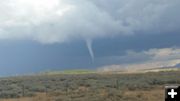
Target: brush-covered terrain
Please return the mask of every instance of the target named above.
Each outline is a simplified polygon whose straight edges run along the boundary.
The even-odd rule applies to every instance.
[[[45,75],[45,74],[40,75],[28,76],[22,76],[14,77],[0,78],[0,101],[164,101],[164,86],[168,84],[180,84],[180,71],[165,71],[161,72],[138,73],[110,74],[102,74],[94,73],[72,74],[74,73],[66,74],[49,74]]]

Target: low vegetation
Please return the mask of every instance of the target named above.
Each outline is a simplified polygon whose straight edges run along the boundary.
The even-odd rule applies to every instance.
[[[100,74],[90,73],[84,74],[86,73],[80,74],[62,74],[44,75],[46,74],[40,75],[15,77],[1,78],[0,81],[0,101],[164,101],[164,86],[168,84],[180,84],[180,71],[167,71],[165,72],[160,72],[125,74]]]

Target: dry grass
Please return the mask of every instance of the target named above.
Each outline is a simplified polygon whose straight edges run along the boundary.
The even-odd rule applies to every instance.
[[[126,92],[123,96],[130,97],[133,99],[134,98],[135,99],[139,99],[139,101],[142,101],[140,100],[145,101],[164,101],[165,95],[164,90],[162,87],[160,88],[153,89],[149,91],[130,91]],[[132,99],[131,101],[133,101]]]
[[[121,94],[122,98],[118,99],[113,99],[112,97],[112,100],[104,100],[106,101],[122,101],[120,100],[125,101],[164,101],[164,88],[162,87],[157,87],[151,90],[145,91],[147,90],[139,90],[133,91],[125,90],[124,93]],[[37,95],[33,97],[25,97],[13,99],[1,99],[0,101],[65,101],[67,100],[63,100],[64,95],[59,94],[55,94],[47,95],[44,93],[37,93],[39,94],[35,94]],[[104,89],[105,90],[101,90],[101,91],[97,97],[99,97],[101,99],[108,97],[108,92]],[[73,98],[69,98],[70,101],[74,101],[74,99]],[[90,98],[88,101],[92,101]]]
[[[39,94],[35,94],[37,95],[33,97],[25,97],[10,99],[1,99],[0,101],[55,101],[51,99],[53,98],[49,96],[45,96],[47,95],[44,93],[37,93]]]

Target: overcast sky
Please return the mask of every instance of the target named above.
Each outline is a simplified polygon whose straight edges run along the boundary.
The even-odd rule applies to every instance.
[[[48,70],[80,69],[96,69],[102,68],[106,70],[127,67],[158,67],[175,66],[180,64],[180,19],[180,1],[178,0],[4,0],[0,2],[0,75],[9,75],[29,73],[38,72]]]

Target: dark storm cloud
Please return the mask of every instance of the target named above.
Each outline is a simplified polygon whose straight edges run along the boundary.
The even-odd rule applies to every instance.
[[[0,5],[0,16],[1,20],[0,27],[0,39],[30,39],[38,41],[44,43],[59,43],[69,41],[75,39],[80,39],[89,40],[104,37],[114,36],[118,35],[139,34],[135,32],[141,31],[145,33],[149,32],[159,32],[163,33],[165,32],[178,30],[180,25],[180,21],[178,20],[180,17],[179,8],[180,0],[125,0],[127,1],[121,0],[75,0],[37,0],[5,0]]]
[[[29,49],[24,45],[15,48],[16,44],[11,44],[7,50],[6,47],[0,47],[2,49],[0,52],[2,56],[0,66],[3,67],[19,66],[23,67],[27,66],[32,67],[38,66],[39,67],[60,67],[64,68],[69,67],[71,68],[76,67],[96,67],[105,65],[142,62],[142,60],[149,61],[150,57],[140,53],[144,51],[150,52],[148,50],[155,49],[160,50],[166,48],[172,49],[172,47],[179,46],[180,28],[180,15],[179,11],[180,7],[180,0],[6,0],[0,2],[0,41],[2,46],[13,40],[20,40],[23,42],[28,40],[39,45],[40,46],[26,44],[33,48]],[[87,46],[92,59],[96,57],[93,65],[89,62],[89,58],[87,55],[87,49],[82,46]],[[127,50],[130,50],[136,53],[132,58],[127,57]],[[22,48],[21,52],[17,51]],[[81,41],[80,43],[76,43],[77,41]],[[65,46],[70,44],[68,48]],[[85,40],[85,43],[81,42]],[[8,63],[12,63],[12,65]]]

